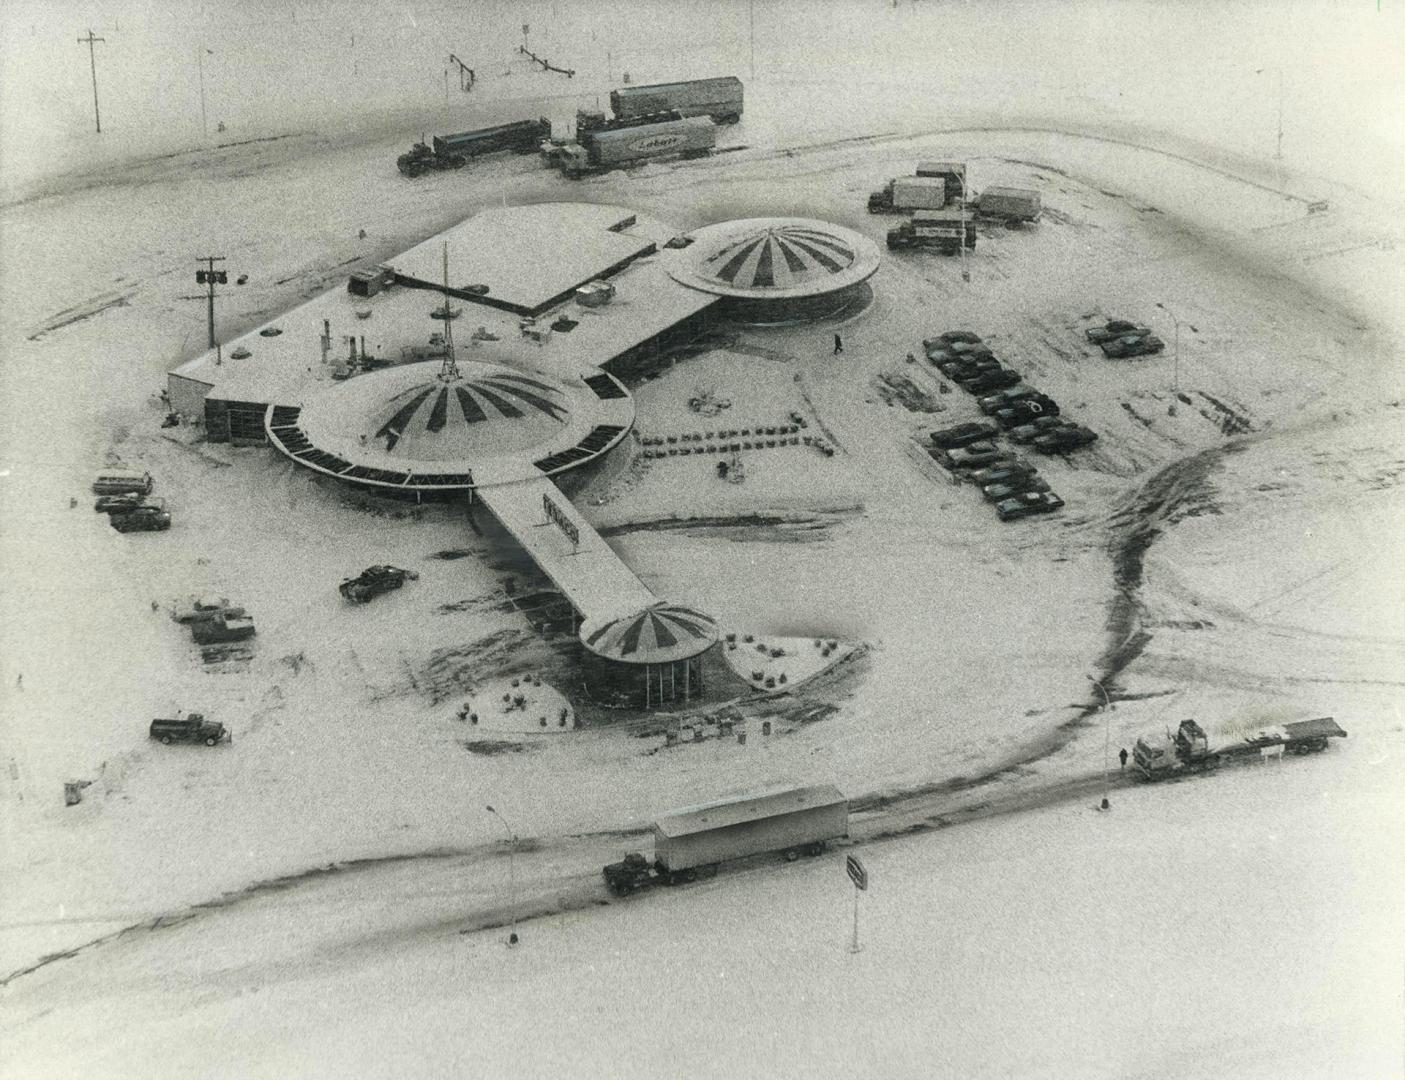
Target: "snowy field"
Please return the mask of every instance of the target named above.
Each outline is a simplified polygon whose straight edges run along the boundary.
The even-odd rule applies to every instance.
[[[0,757],[0,1073],[18,1076],[232,1075],[1385,1077],[1405,1075],[1404,859],[1405,268],[1401,268],[1405,21],[1388,5],[758,3],[754,78],[747,3],[509,5],[228,4],[9,5],[0,40],[0,501]],[[749,454],[743,484],[719,480],[710,461],[619,454],[570,493],[648,586],[744,635],[842,640],[854,655],[792,694],[736,702],[749,738],[668,744],[658,725],[594,722],[564,734],[472,733],[457,715],[471,688],[530,672],[563,689],[561,652],[511,605],[503,581],[533,572],[486,514],[376,502],[319,482],[268,452],[209,445],[159,425],[164,372],[203,350],[204,306],[190,273],[195,255],[221,252],[248,283],[222,294],[221,332],[246,330],[490,204],[574,199],[631,206],[683,227],[765,214],[816,216],[881,239],[892,220],[863,212],[867,191],[931,156],[969,160],[974,183],[1037,187],[1047,212],[1035,229],[984,231],[967,265],[886,251],[869,306],[834,325],[731,329],[636,392],[641,434],[690,430],[689,396],[712,389],[741,426],[802,414],[839,452],[786,448]],[[747,82],[747,113],[720,157],[568,183],[517,157],[407,182],[392,163],[421,132],[592,106],[627,70],[635,82],[735,71]],[[851,897],[838,852],[806,865],[755,860],[697,886],[609,903],[598,876],[661,812],[770,786],[833,782],[854,801],[853,843],[875,878],[862,910],[864,952],[846,953]],[[1039,465],[1068,505],[1059,515],[1007,526],[920,450],[926,431],[977,418],[974,402],[904,356],[950,327],[968,327],[1102,438],[1092,450]],[[1120,776],[1115,750],[1190,715],[1210,725],[1334,715],[1350,735],[1327,752],[1156,787]],[[150,469],[177,522],[169,533],[118,536],[90,509],[86,483],[104,461]],[[259,620],[251,649],[208,663],[166,610],[191,592],[231,597]],[[1180,357],[1109,363],[1082,338],[1094,318],[1137,318],[1170,341],[1180,318]],[[160,747],[144,738],[147,720],[184,707],[230,724],[232,747]],[[420,580],[364,608],[347,609],[335,583],[378,561],[415,568]],[[522,946],[506,951],[507,847],[488,802],[512,819]],[[87,52],[74,38],[94,29],[104,134],[94,134]],[[533,51],[578,71],[574,80],[534,70],[515,50],[526,22]],[[450,50],[479,74],[470,94],[443,79]],[[80,806],[63,806],[63,782],[91,780]],[[1109,748],[1113,810],[1096,812]],[[1280,70],[1285,136],[1276,159]]]

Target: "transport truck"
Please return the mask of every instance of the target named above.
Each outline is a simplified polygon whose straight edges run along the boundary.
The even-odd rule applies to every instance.
[[[627,118],[677,109],[684,117],[707,116],[718,124],[733,124],[739,121],[743,112],[743,83],[735,75],[707,79],[621,88],[611,92],[610,105],[615,117]]]
[[[968,216],[961,209],[952,210],[916,211],[911,220],[902,223],[887,233],[887,247],[896,250],[915,247],[932,248],[943,254],[960,254],[964,234],[965,247],[970,250],[976,246],[977,235]]]
[[[948,199],[964,199],[966,188],[966,164],[962,162],[940,161],[926,161],[918,164],[916,171],[918,177],[942,178],[946,184]]]
[[[174,742],[202,742],[208,746],[214,746],[221,742],[232,742],[232,736],[228,729],[220,722],[206,720],[202,714],[193,713],[183,718],[160,718],[152,720],[149,729],[149,737],[168,745]]]
[[[578,120],[576,141],[550,148],[547,160],[560,168],[564,176],[575,180],[586,174],[669,157],[695,158],[708,155],[716,144],[716,125],[704,115],[661,120],[656,122],[620,124],[608,122],[600,126],[583,126]]]
[[[1040,192],[1027,189],[1004,187],[990,187],[982,191],[976,200],[976,209],[980,216],[1002,220],[1009,225],[1037,221],[1042,211]]]
[[[253,618],[244,613],[243,608],[229,608],[205,618],[193,621],[189,624],[193,641],[201,646],[234,642],[244,640],[254,636],[256,632],[256,625]]]
[[[1136,768],[1144,779],[1153,780],[1213,768],[1228,761],[1253,755],[1278,756],[1285,752],[1299,754],[1324,750],[1330,738],[1344,738],[1347,734],[1331,716],[1268,726],[1251,732],[1222,737],[1210,737],[1195,719],[1183,720],[1174,734],[1143,736],[1135,743],[1133,757]]]
[[[405,176],[413,178],[430,171],[463,168],[472,158],[497,151],[510,150],[520,153],[534,153],[542,141],[550,136],[550,122],[543,117],[536,120],[523,120],[497,126],[454,134],[433,137],[431,146],[419,141],[410,151],[397,159],[397,168]]]
[[[622,861],[605,866],[601,874],[613,895],[623,896],[658,882],[673,885],[713,876],[721,863],[776,851],[792,861],[802,855],[819,855],[828,841],[848,836],[848,801],[833,785],[807,787],[730,800],[677,812],[659,819],[654,826],[654,858],[651,862],[642,852],[630,852]]]
[[[916,176],[912,177],[900,177],[889,180],[882,189],[871,193],[868,198],[868,211],[873,214],[892,213],[908,213],[918,210],[936,210],[945,206],[948,198],[948,190],[945,178]]]

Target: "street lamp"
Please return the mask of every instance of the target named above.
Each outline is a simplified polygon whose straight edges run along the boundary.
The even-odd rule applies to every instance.
[[[511,927],[508,942],[508,946],[515,946],[518,942],[518,935],[516,931],[516,905],[515,868],[515,849],[517,837],[502,815],[492,805],[487,805],[486,810],[497,818],[503,826],[509,838],[510,912]]]
[[[1172,387],[1173,393],[1178,392],[1179,372],[1179,334],[1183,321],[1178,318],[1173,311],[1163,303],[1158,302],[1154,305],[1164,311],[1172,318],[1174,325],[1173,362],[1173,383]],[[1193,332],[1198,334],[1198,328],[1187,322],[1183,322],[1185,326]],[[1174,404],[1170,407],[1174,409]]]
[[[1281,66],[1274,66],[1277,76],[1277,124],[1275,162],[1277,185],[1281,194],[1283,189],[1282,172],[1282,156],[1284,101],[1284,85],[1283,70]],[[1268,68],[1255,69],[1255,74],[1263,74]]]
[[[1108,786],[1110,740],[1110,712],[1114,707],[1106,690],[1102,683],[1092,676],[1084,674],[1086,678],[1096,687],[1103,696],[1104,704],[1101,709],[1105,718],[1105,733],[1103,775],[1103,788],[1104,792],[1101,802],[1100,808],[1105,810],[1110,808],[1110,802],[1107,795]]]

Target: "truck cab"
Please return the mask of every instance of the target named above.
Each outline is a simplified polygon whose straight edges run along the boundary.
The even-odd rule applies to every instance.
[[[206,720],[200,713],[194,713],[182,718],[160,718],[152,720],[148,736],[167,745],[177,741],[188,742],[202,742],[208,746],[214,746],[223,741],[232,741],[231,734],[222,723]]]

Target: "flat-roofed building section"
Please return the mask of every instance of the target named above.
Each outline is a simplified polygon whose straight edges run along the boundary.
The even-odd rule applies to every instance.
[[[590,204],[543,204],[535,206],[487,209],[459,225],[387,261],[401,284],[439,289],[444,286],[444,253],[447,244],[450,293],[468,301],[533,317],[569,298],[577,288],[591,280],[613,276],[637,259],[655,252],[658,241],[632,228],[638,222],[635,215],[616,207],[603,207]]]
[[[478,488],[477,496],[512,535],[585,620],[596,621],[643,610],[659,603],[658,598],[642,583],[550,480],[543,478]],[[561,521],[550,519],[544,501],[549,499]],[[569,525],[576,535],[574,542],[560,521]]]

